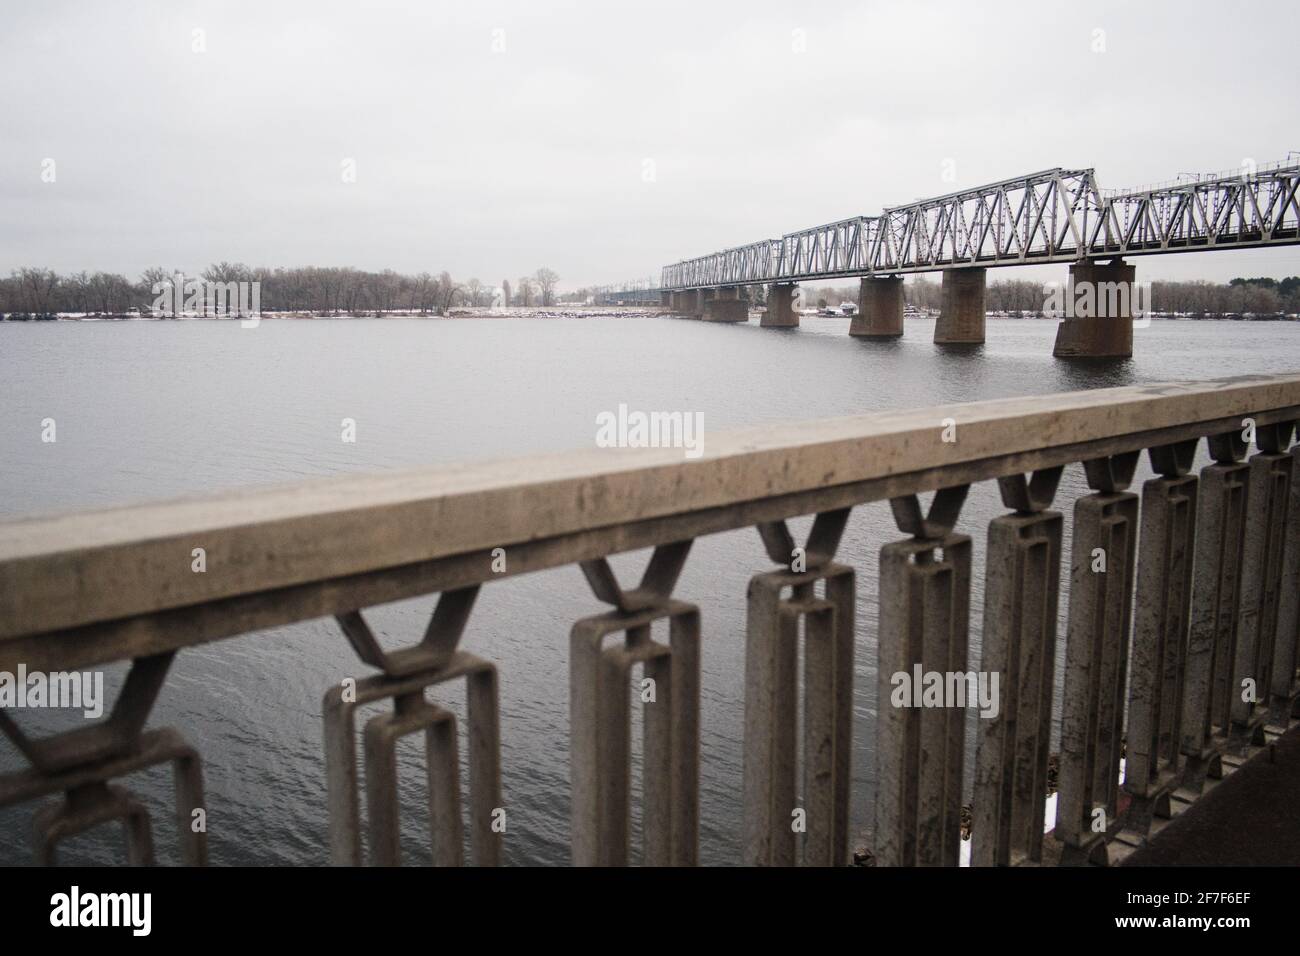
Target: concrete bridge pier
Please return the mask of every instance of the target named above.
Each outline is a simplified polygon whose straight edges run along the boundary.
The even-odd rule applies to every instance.
[[[671,310],[674,306],[674,293],[666,290],[661,290],[659,294],[660,306],[662,308]]]
[[[986,268],[959,268],[945,270],[942,276],[941,309],[934,333],[934,343],[939,344],[984,344],[986,336],[985,309]]]
[[[871,338],[894,338],[904,335],[904,308],[903,279],[899,276],[885,277],[865,277],[860,280],[859,305],[858,313],[852,319],[849,330],[851,336]]]
[[[765,309],[760,319],[760,327],[771,328],[791,328],[799,326],[799,316],[793,308],[793,299],[796,286],[790,282],[770,285]]]
[[[1135,266],[1116,258],[1105,264],[1090,260],[1082,261],[1070,266],[1065,306],[1066,316],[1058,326],[1053,353],[1054,357],[1072,359],[1113,358],[1131,358],[1133,345],[1132,300],[1136,293]]]
[[[688,289],[677,292],[674,311],[684,316],[698,317],[700,313],[700,289]]]
[[[744,322],[748,320],[748,303],[739,297],[739,287],[735,286],[717,288],[715,294],[705,303],[704,316],[705,321],[720,322]]]

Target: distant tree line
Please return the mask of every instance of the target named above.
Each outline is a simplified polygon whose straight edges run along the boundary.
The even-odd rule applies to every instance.
[[[400,312],[445,315],[453,308],[476,308],[497,305],[536,307],[587,302],[593,291],[584,287],[562,295],[557,292],[558,274],[547,267],[497,286],[472,278],[457,282],[448,272],[407,275],[390,270],[371,272],[348,267],[253,268],[241,263],[222,262],[211,265],[197,276],[183,275],[183,281],[199,278],[212,283],[259,282],[262,312],[294,312],[317,315],[358,315]],[[178,270],[148,268],[134,281],[118,273],[82,272],[61,275],[49,269],[23,268],[0,280],[0,313],[10,318],[51,318],[60,313],[120,315],[135,311],[148,316],[158,295],[153,289],[175,283]],[[1152,311],[1200,316],[1300,314],[1300,275],[1277,280],[1268,277],[1236,278],[1225,284],[1202,281],[1153,281],[1150,300]],[[994,280],[987,285],[986,304],[988,311],[1040,315],[1047,300],[1043,283],[1025,280]],[[917,275],[904,284],[905,301],[916,308],[936,310],[941,306],[941,281]],[[858,301],[858,285],[852,285],[804,289],[803,296],[806,307]],[[766,288],[752,285],[744,291],[751,303],[763,303]]]
[[[1225,316],[1251,314],[1266,316],[1300,314],[1300,276],[1293,276],[1280,280],[1269,278],[1235,278],[1226,283],[1202,281],[1152,281],[1150,303],[1152,311],[1200,316]],[[1042,283],[1025,280],[993,280],[986,287],[986,307],[988,311],[1040,315],[1048,298]],[[920,309],[939,310],[941,303],[941,280],[917,276],[904,283],[905,302]],[[837,307],[841,301],[857,302],[859,289],[856,285],[817,289],[805,294],[805,302],[810,305],[826,304]]]
[[[497,287],[473,278],[457,282],[448,272],[408,275],[389,270],[371,272],[348,267],[266,268],[224,261],[210,266],[197,276],[160,268],[148,268],[134,281],[120,274],[107,272],[59,274],[44,268],[21,268],[0,279],[0,312],[11,318],[52,318],[59,313],[119,315],[135,312],[150,315],[160,293],[153,290],[174,286],[178,272],[185,283],[198,278],[211,283],[258,282],[262,312],[297,312],[319,315],[376,314],[400,311],[423,314],[445,315],[454,307],[482,307],[495,305],[548,306],[555,303],[558,274],[547,267],[517,280],[513,297],[508,281]]]

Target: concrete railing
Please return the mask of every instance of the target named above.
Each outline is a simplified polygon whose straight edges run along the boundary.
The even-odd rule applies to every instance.
[[[133,860],[152,859],[148,813],[115,779],[156,762],[174,762],[185,861],[206,861],[205,835],[188,824],[203,801],[199,754],[174,730],[145,730],[151,707],[178,650],[295,621],[332,615],[372,676],[325,694],[325,737],[331,861],[363,862],[354,709],[391,699],[392,711],[369,720],[363,733],[369,862],[398,861],[395,741],[403,735],[427,734],[435,862],[461,862],[458,738],[455,716],[425,698],[429,687],[464,679],[467,688],[469,827],[473,863],[497,863],[501,771],[496,666],[458,648],[480,586],[506,576],[577,563],[610,612],[576,623],[570,640],[572,844],[575,863],[626,863],[630,847],[629,670],[640,663],[659,691],[646,707],[642,814],[646,863],[694,864],[698,848],[701,613],[671,594],[695,537],[753,525],[775,569],[756,574],[749,585],[745,675],[744,852],[747,863],[838,864],[848,862],[853,679],[858,642],[854,568],[834,559],[852,507],[888,499],[902,537],[879,550],[877,796],[872,851],[881,865],[958,863],[966,708],[890,705],[898,674],[967,673],[972,539],[956,530],[970,483],[996,480],[1008,513],[988,523],[981,668],[1000,677],[997,716],[978,720],[972,861],[990,864],[1118,860],[1296,717],[1300,549],[1300,487],[1291,440],[1300,412],[1300,374],[1112,389],[866,415],[713,435],[703,457],[685,461],[673,450],[599,450],[304,484],[0,524],[0,672],[60,672],[132,660],[118,703],[103,723],[36,741],[0,709],[0,725],[32,767],[0,779],[0,806],[63,793],[36,817],[38,857],[50,861],[59,839],[113,819],[127,822]],[[441,596],[421,641],[399,652],[382,651],[362,613],[367,607],[436,591]],[[1068,600],[1056,828],[1044,838],[1059,600]],[[1059,597],[1064,516],[1050,509],[1063,467],[1082,461],[1092,492],[1073,502],[1073,551],[1066,598]],[[655,549],[640,585],[624,588],[606,557],[647,546]],[[1126,491],[1144,450],[1156,475],[1137,494]],[[784,521],[816,514],[808,542],[799,547]],[[1214,462],[1190,473],[1202,438]],[[669,641],[652,641],[650,624],[667,621]],[[1118,783],[1123,740],[1128,742],[1122,801]],[[209,571],[193,573],[199,547]]]

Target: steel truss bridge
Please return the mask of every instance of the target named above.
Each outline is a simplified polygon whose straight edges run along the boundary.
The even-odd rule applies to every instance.
[[[1050,169],[885,210],[879,215],[853,217],[664,266],[658,289],[634,288],[640,295],[700,288],[926,272],[944,269],[1073,262],[1082,259],[1296,244],[1300,241],[1300,161],[1210,175],[1131,190],[1102,191],[1092,169]],[[618,291],[601,290],[608,297]]]

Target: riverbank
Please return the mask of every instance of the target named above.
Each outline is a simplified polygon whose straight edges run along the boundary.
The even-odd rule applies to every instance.
[[[444,314],[406,310],[323,313],[296,311],[264,311],[259,314],[261,320],[420,319],[580,318],[639,318],[673,314],[670,309],[585,306],[570,306],[491,308],[452,308]],[[88,322],[222,321],[237,321],[236,317],[193,314],[155,316],[138,313],[60,313],[11,313],[0,315],[0,321],[13,322],[69,321]],[[1251,313],[1201,314],[1154,312],[1144,318],[1160,321],[1201,321],[1290,322],[1300,321],[1300,314],[1255,314]],[[1058,316],[1026,312],[987,311],[986,315],[992,319],[1060,321]],[[824,315],[812,309],[800,313],[801,319],[852,318],[846,315]],[[924,311],[918,314],[906,314],[905,319],[934,319],[938,312]],[[763,311],[760,307],[751,307],[751,313]]]
[[[595,318],[646,317],[665,314],[667,310],[586,306],[556,307],[455,308],[442,315],[436,313],[404,310],[325,313],[294,311],[276,312],[264,311],[259,314],[261,320],[376,319],[412,319],[525,318]],[[68,321],[89,322],[238,321],[236,316],[203,315],[195,313],[159,316],[130,312],[126,313],[14,313],[0,315],[0,321],[17,322]]]

